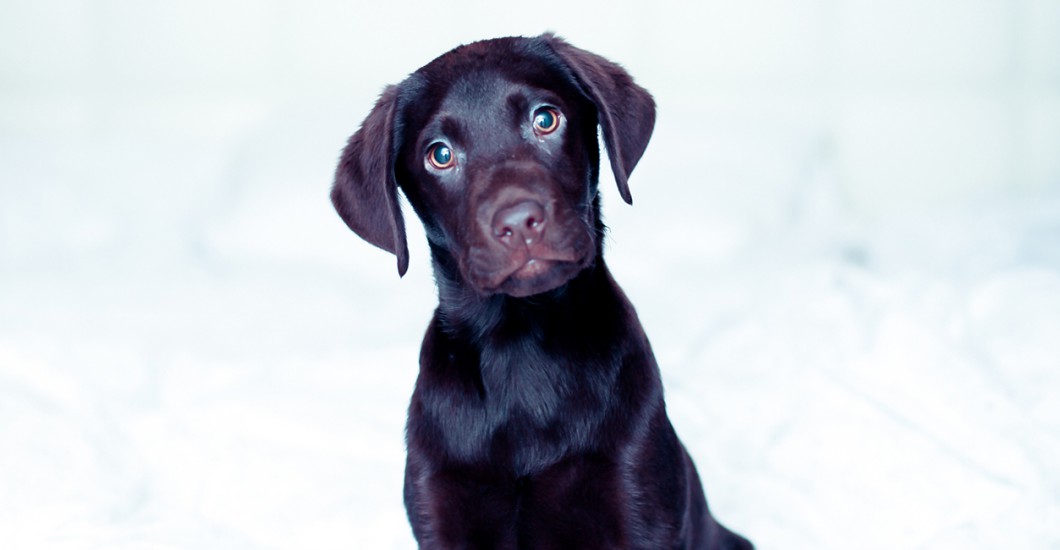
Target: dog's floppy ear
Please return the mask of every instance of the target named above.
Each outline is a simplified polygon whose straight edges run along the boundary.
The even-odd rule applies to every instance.
[[[585,94],[596,106],[612,168],[621,196],[627,203],[633,204],[628,184],[628,177],[640,159],[652,134],[655,118],[655,104],[649,92],[633,82],[631,75],[618,65],[600,56],[573,46],[553,35],[547,34],[542,36],[571,71]]]
[[[397,86],[390,86],[385,90],[360,128],[349,140],[341,156],[330,195],[334,207],[350,229],[370,243],[396,255],[399,275],[404,275],[407,270],[409,256],[403,219],[398,199],[395,172],[396,151],[399,140],[395,118],[398,90]]]

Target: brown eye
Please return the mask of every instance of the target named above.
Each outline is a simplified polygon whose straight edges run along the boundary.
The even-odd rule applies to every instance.
[[[453,166],[455,159],[452,151],[450,147],[442,143],[436,143],[429,148],[427,155],[427,159],[430,165],[437,169],[447,169]]]
[[[534,112],[533,125],[534,131],[540,135],[545,135],[550,134],[558,129],[560,120],[560,114],[556,109],[549,107],[541,107]]]

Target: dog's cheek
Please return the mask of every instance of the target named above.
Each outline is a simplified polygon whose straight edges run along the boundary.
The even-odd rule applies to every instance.
[[[461,202],[459,197],[438,193],[433,193],[427,198],[422,218],[429,241],[438,248],[448,252],[459,268],[462,279],[469,280],[482,261],[472,259],[472,251],[488,248],[481,231],[477,228],[472,215],[468,213],[468,205]]]
[[[577,124],[570,124],[563,143],[562,154],[557,155],[556,173],[563,174],[563,187],[565,192],[578,199],[577,204],[586,204],[590,202],[598,179],[599,171],[599,147],[594,127],[592,132],[587,132]]]
[[[442,225],[444,219],[443,215],[449,207],[439,184],[435,177],[425,173],[422,169],[409,169],[407,159],[406,164],[399,175],[399,181],[404,195],[422,223],[430,239],[445,231]]]

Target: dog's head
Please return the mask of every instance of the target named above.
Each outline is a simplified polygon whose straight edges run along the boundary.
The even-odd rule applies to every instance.
[[[620,67],[599,56],[574,47],[551,34],[533,38],[504,38],[473,43],[454,49],[421,68],[400,84],[388,87],[342,154],[330,198],[345,223],[365,240],[397,255],[399,274],[405,274],[409,253],[396,189],[400,187],[424,224],[435,259],[464,283],[481,294],[503,293],[521,298],[559,287],[595,260],[602,228],[598,211],[597,188],[599,155],[596,127],[600,127],[622,198],[631,203],[627,180],[646,147],[655,121],[653,98]]]

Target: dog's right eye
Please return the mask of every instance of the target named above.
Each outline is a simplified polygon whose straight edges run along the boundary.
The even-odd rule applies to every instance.
[[[427,156],[427,160],[430,165],[437,169],[447,169],[453,166],[455,159],[452,149],[443,143],[435,143],[428,149]]]
[[[560,116],[558,110],[548,107],[541,107],[534,112],[533,124],[535,133],[542,136],[555,132],[559,128]]]

